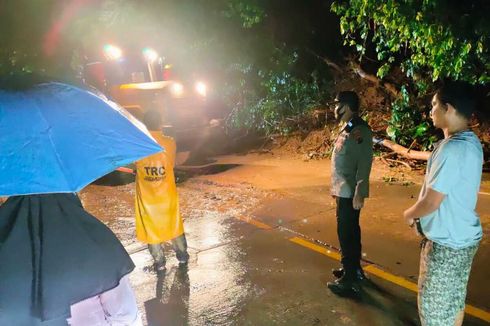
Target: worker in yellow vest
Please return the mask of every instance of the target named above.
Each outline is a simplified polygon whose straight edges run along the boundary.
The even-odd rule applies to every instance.
[[[174,168],[176,153],[176,144],[173,138],[163,135],[161,129],[163,120],[159,112],[154,109],[145,113],[144,122],[153,137],[165,150],[136,162],[136,191],[135,200],[136,232],[138,240],[148,244],[148,248],[154,260],[154,267],[157,272],[165,270],[166,259],[163,249],[163,242],[171,241],[180,265],[186,265],[189,258],[186,239],[184,232],[183,223],[179,210],[178,197],[174,174]]]

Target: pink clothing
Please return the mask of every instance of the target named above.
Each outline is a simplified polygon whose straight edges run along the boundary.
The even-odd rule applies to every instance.
[[[71,306],[71,318],[67,319],[68,324],[74,326],[142,326],[141,318],[138,311],[134,294],[128,279],[128,274],[120,280],[120,284],[116,287],[99,295],[90,298],[79,302]]]

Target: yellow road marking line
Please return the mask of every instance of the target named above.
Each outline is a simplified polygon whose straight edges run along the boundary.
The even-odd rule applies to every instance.
[[[307,248],[320,253],[336,260],[340,261],[341,257],[339,253],[335,251],[332,251],[322,246],[318,245],[299,237],[294,237],[289,239],[289,241],[293,242]]]
[[[363,266],[364,271],[397,285],[417,293],[418,291],[418,285],[401,277],[394,275],[379,268],[374,265],[369,265],[364,267]],[[337,251],[333,251],[300,237],[294,237],[287,239],[290,241],[304,247],[329,257],[340,262],[341,256]],[[467,314],[487,322],[490,322],[490,313],[482,309],[466,304],[465,311]],[[242,216],[237,218],[239,219],[262,229],[272,229],[272,227],[266,224],[248,217]]]
[[[403,278],[389,273],[373,265],[369,265],[365,267],[363,267],[363,270],[369,273],[381,278],[389,281],[414,292],[418,292],[418,288],[417,284],[414,283],[407,280]]]
[[[253,225],[259,228],[268,230],[271,229],[272,229],[272,227],[259,221],[253,219],[248,217],[243,216],[239,216],[238,219],[245,222]]]
[[[468,304],[465,307],[465,312],[468,314],[485,321],[488,322],[490,322],[490,313],[486,311]]]
[[[383,270],[379,268],[374,265],[369,265],[364,267],[363,266],[364,271],[376,276],[380,278],[417,293],[418,291],[418,285],[399,276],[394,275]],[[327,249],[323,247],[313,243],[307,240],[297,237],[293,237],[288,240],[292,242],[322,254],[339,261],[341,257],[339,253]],[[466,304],[465,308],[465,312],[470,315],[485,321],[490,322],[490,313],[486,311],[468,304]]]

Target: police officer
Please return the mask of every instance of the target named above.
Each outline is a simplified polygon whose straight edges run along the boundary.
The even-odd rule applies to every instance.
[[[335,117],[341,124],[345,124],[337,138],[334,147],[331,161],[332,165],[331,175],[332,179],[331,193],[336,202],[337,230],[341,251],[341,258],[342,268],[333,270],[333,274],[337,279],[327,284],[328,288],[333,292],[340,295],[357,294],[360,289],[360,283],[366,279],[360,263],[361,257],[361,234],[359,222],[360,209],[364,206],[364,200],[369,194],[369,177],[371,169],[373,152],[372,147],[372,132],[368,124],[359,117],[359,98],[354,91],[343,91],[338,94],[336,98]]]

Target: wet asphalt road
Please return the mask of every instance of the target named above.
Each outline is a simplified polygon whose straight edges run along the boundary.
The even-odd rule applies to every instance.
[[[368,288],[359,301],[335,297],[325,286],[330,277],[329,271],[338,264],[329,258],[288,241],[295,234],[279,229],[264,230],[232,217],[204,216],[201,220],[188,221],[188,236],[191,258],[188,268],[179,267],[175,259],[169,259],[166,273],[158,275],[144,271],[146,266],[151,264],[151,258],[146,250],[133,254],[137,269],[130,277],[136,290],[140,309],[145,315],[147,325],[417,325],[414,295],[407,290],[397,289],[385,282],[376,282],[378,289]],[[168,247],[168,253],[174,255]]]
[[[127,201],[120,209],[111,204],[101,207],[99,216],[110,207],[114,209],[108,216],[117,217],[107,222],[123,241],[137,266],[131,277],[140,310],[147,325],[419,325],[415,292],[388,280],[392,276],[400,276],[414,284],[418,273],[418,239],[400,224],[400,212],[414,201],[419,188],[417,183],[391,184],[379,181],[386,171],[375,171],[372,186],[372,195],[362,213],[364,263],[388,272],[387,276],[371,276],[372,284],[366,287],[358,299],[338,298],[325,287],[332,278],[330,270],[338,266],[336,230],[333,201],[329,197],[326,161],[307,163],[255,158],[232,157],[223,159],[220,167],[190,173],[191,179],[178,186],[191,258],[187,268],[180,268],[170,247],[167,248],[167,271],[158,275],[147,271],[152,262],[148,251],[134,240],[131,208],[133,195],[130,184],[112,194],[108,188],[98,192],[95,200],[105,193],[107,200]],[[469,286],[468,303],[487,310],[489,303],[488,266],[487,262],[490,256],[488,233],[490,210],[490,197],[483,196],[478,207],[486,234],[475,260]],[[488,325],[488,323],[467,314],[464,325]],[[483,191],[490,190],[488,180],[483,185]],[[313,245],[298,245],[303,240]]]
[[[145,249],[131,255],[138,268],[130,276],[136,291],[139,307],[148,325],[418,325],[415,293],[373,276],[372,285],[365,288],[361,297],[355,300],[337,297],[326,288],[326,282],[331,279],[330,270],[338,265],[337,261],[288,240],[299,235],[279,226],[268,229],[263,224],[243,221],[235,217],[218,214],[206,213],[185,220],[191,260],[186,268],[179,267],[171,248],[167,248],[168,259],[166,272],[159,275],[145,271],[145,267],[151,265],[151,257]],[[485,325],[485,322],[467,316],[465,325]],[[134,245],[132,250],[137,251],[140,246]]]

